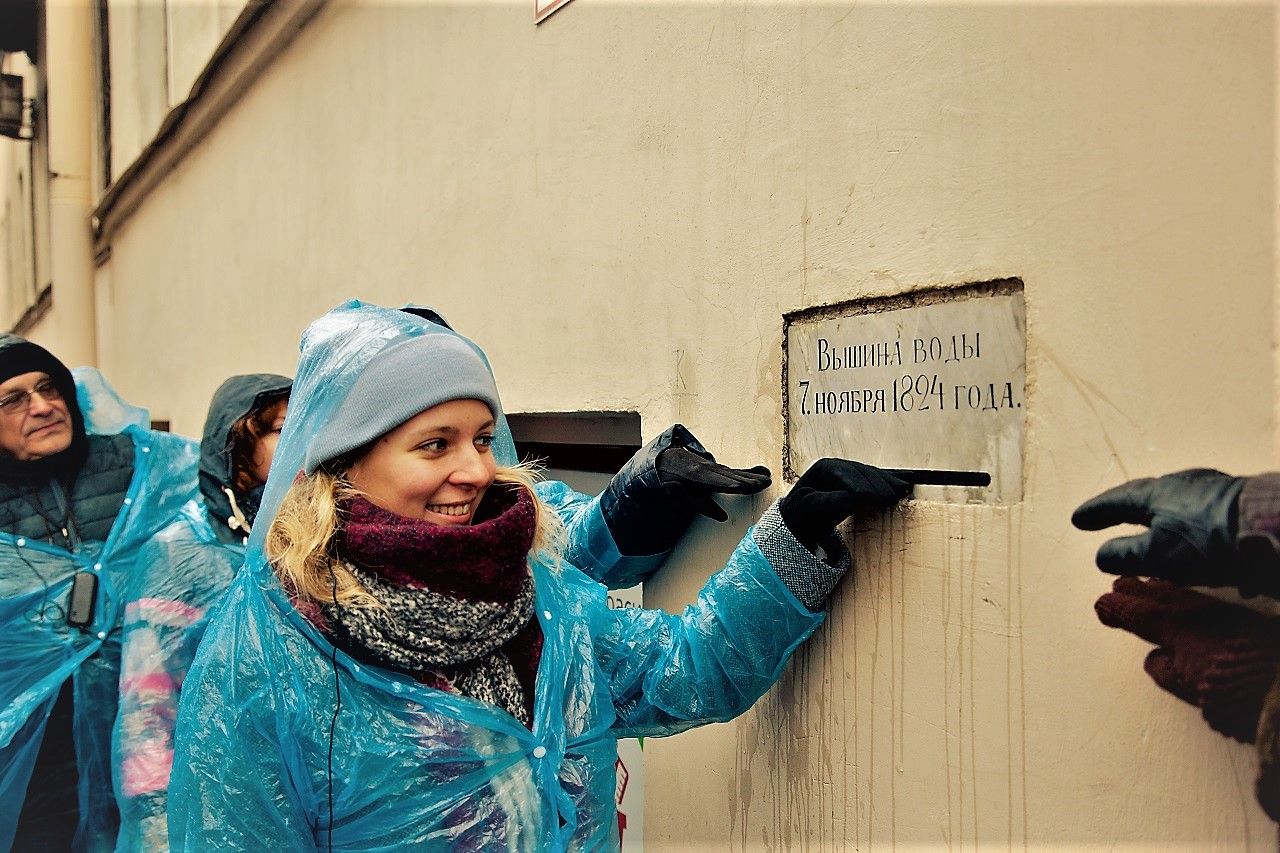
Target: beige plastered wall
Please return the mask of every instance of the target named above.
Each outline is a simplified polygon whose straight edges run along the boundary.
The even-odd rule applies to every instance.
[[[637,4],[576,0],[535,28],[530,4],[346,3],[334,0],[117,233],[96,281],[100,364],[125,395],[194,436],[215,385],[236,371],[291,371],[305,323],[344,298],[432,304],[489,350],[509,411],[639,410],[646,438],[681,420],[730,464],[781,466],[781,315],[807,306],[1007,276],[1025,281],[1028,341],[1023,502],[1005,507],[914,502],[888,519],[862,520],[854,545],[856,569],[834,596],[830,618],[766,697],[741,719],[647,745],[645,839],[648,849],[1179,848],[1274,849],[1277,831],[1253,802],[1251,749],[1224,739],[1142,673],[1147,643],[1097,623],[1091,604],[1109,583],[1091,564],[1102,535],[1074,532],[1067,519],[1078,501],[1123,479],[1203,464],[1245,474],[1276,465],[1276,20],[1272,5],[967,5]],[[759,500],[734,503],[728,525],[700,524],[679,559],[648,586],[646,602],[678,611],[784,483]]]
[[[106,13],[110,67],[111,108],[110,121],[112,179],[118,178],[154,136],[168,111],[186,99],[205,63],[244,6],[243,0],[108,0]]]

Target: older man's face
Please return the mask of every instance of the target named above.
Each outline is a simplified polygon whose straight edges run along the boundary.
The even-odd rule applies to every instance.
[[[0,448],[19,461],[32,461],[58,453],[68,448],[72,440],[72,424],[67,404],[48,375],[42,372],[31,372],[12,377],[0,384]]]

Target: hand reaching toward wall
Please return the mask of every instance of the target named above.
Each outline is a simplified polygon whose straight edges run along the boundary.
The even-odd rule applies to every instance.
[[[1138,479],[1119,485],[1081,504],[1072,515],[1072,523],[1082,530],[1099,530],[1125,523],[1147,526],[1145,532],[1109,539],[1097,550],[1096,563],[1101,570],[1114,574],[1164,578],[1183,585],[1236,586],[1245,595],[1280,594],[1280,579],[1274,526],[1280,515],[1271,506],[1280,503],[1280,483],[1272,483],[1276,475],[1253,478],[1231,476],[1212,469],[1191,469],[1153,478]]]
[[[1094,608],[1102,624],[1126,630],[1158,646],[1145,658],[1144,669],[1160,687],[1200,709],[1207,723],[1220,733],[1245,743],[1253,743],[1263,702],[1280,668],[1280,620],[1159,579],[1146,581],[1133,577],[1118,577],[1111,591],[1099,597]]]
[[[781,500],[778,508],[784,523],[799,542],[812,552],[823,537],[842,521],[858,511],[880,510],[893,505],[910,493],[912,485],[882,469],[855,461],[826,458],[817,461],[801,476],[789,494]]]

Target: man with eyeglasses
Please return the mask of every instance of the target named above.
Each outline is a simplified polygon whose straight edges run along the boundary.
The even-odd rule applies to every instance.
[[[81,405],[93,411],[94,399],[79,399],[71,370],[41,346],[14,335],[0,333],[0,850],[93,850],[114,848],[119,820],[113,792],[112,728],[116,720],[120,678],[121,623],[126,601],[134,600],[130,583],[139,549],[196,495],[195,442],[131,424],[112,434],[90,434]]]
[[[69,448],[73,437],[69,409],[61,391],[47,375],[38,371],[17,376],[0,384],[0,414],[9,416],[0,421],[0,446],[18,461],[30,461],[58,453]]]

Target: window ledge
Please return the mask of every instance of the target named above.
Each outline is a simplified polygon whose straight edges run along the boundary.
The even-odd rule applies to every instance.
[[[112,237],[160,183],[217,124],[220,118],[245,95],[259,76],[326,4],[328,0],[250,0],[219,44],[185,100],[169,112],[154,137],[134,161],[107,190],[92,216],[95,256],[99,265],[109,258]]]

